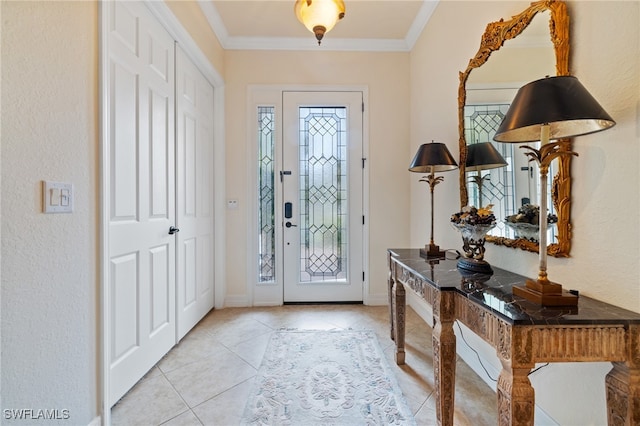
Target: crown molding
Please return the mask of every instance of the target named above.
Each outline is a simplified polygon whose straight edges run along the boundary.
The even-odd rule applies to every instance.
[[[219,14],[217,10],[213,4],[211,0],[197,0],[200,8],[205,16],[211,28],[214,32],[220,43],[222,47],[226,49],[226,45],[230,37],[222,19]]]
[[[439,2],[439,0],[424,0],[421,8],[408,31],[405,37],[405,41],[408,47],[408,50],[412,50],[427,23],[431,17]]]
[[[409,51],[409,48],[404,40],[382,39],[323,39],[321,47],[313,37],[298,38],[258,37],[229,37],[223,47],[227,50],[275,50],[320,51],[382,51],[386,52],[395,51]]]
[[[143,0],[151,12],[165,28],[176,41],[184,48],[185,52],[195,63],[208,81],[216,88],[218,88],[224,85],[224,81],[220,73],[213,66],[186,29],[164,2],[151,0]]]
[[[198,0],[199,5],[224,50],[292,50],[353,51],[380,52],[407,52],[412,49],[440,0],[424,0],[421,8],[404,39],[342,39],[331,38],[323,39],[321,48],[312,37],[299,38],[291,37],[244,37],[230,36],[217,10],[210,0]]]

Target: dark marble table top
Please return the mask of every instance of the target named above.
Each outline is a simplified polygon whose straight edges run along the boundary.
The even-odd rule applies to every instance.
[[[511,324],[526,325],[619,324],[640,324],[640,314],[581,295],[577,307],[544,307],[512,294],[513,285],[524,285],[526,277],[492,266],[493,274],[467,273],[457,268],[457,259],[428,260],[419,256],[419,249],[388,249],[389,253],[400,263],[428,283],[441,291],[455,291],[472,301],[495,313]]]

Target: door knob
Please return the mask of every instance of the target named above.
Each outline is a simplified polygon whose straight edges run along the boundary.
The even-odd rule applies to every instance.
[[[293,227],[297,227],[297,225],[290,223],[292,222],[287,221],[285,224],[286,227],[288,228]]]
[[[172,235],[180,231],[179,228],[175,227],[176,226],[171,226],[169,229],[168,235]]]

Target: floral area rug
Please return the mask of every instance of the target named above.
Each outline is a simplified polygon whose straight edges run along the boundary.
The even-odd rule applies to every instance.
[[[297,331],[276,331],[269,343],[244,412],[242,424],[247,425],[415,425],[415,420],[391,371],[373,331]]]

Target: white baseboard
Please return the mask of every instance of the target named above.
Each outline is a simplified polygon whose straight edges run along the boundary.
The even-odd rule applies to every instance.
[[[266,307],[281,306],[284,304],[279,300],[277,301],[265,301],[253,304],[253,307]]]
[[[535,407],[534,420],[535,426],[560,426],[560,424],[555,421],[543,410],[536,404]]]
[[[247,307],[251,306],[249,302],[249,300],[247,296],[227,296],[224,303],[224,307]]]
[[[433,313],[432,309],[424,300],[420,299],[416,293],[412,292],[406,292],[407,305],[409,306],[432,328],[434,324],[433,319]]]
[[[385,294],[381,294],[371,295],[367,296],[364,301],[364,304],[368,306],[384,306],[388,305],[388,296],[385,292]]]
[[[224,302],[224,307],[247,307],[254,306],[258,307],[273,306],[281,306],[283,302],[279,301],[262,301],[258,303],[250,304],[248,297],[244,296],[228,296]],[[363,303],[369,306],[386,306],[388,303],[388,296],[385,294],[380,294],[376,295],[368,296]]]

